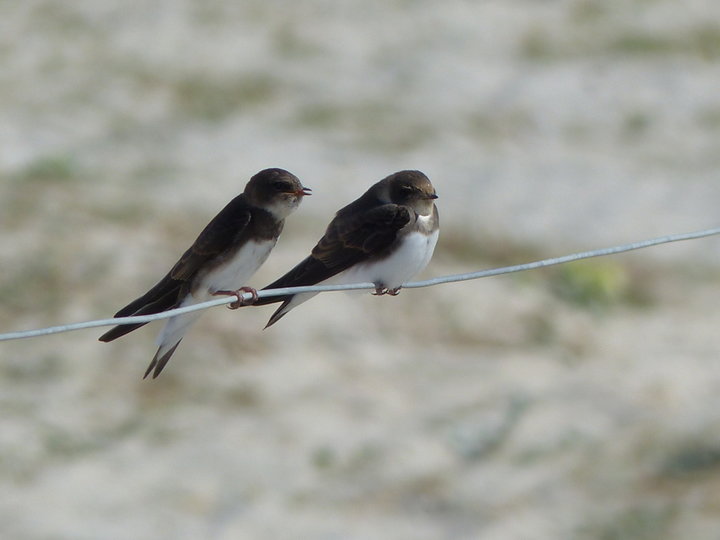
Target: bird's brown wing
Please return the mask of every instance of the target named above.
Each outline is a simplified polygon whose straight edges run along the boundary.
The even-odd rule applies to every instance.
[[[245,232],[251,220],[251,211],[242,194],[234,199],[210,221],[191,246],[181,257],[168,274],[147,292],[118,311],[113,317],[120,317],[158,313],[175,307],[187,291],[187,287],[201,267],[236,243],[238,237]],[[112,341],[146,324],[144,323],[129,325],[118,325],[99,337],[100,341]]]
[[[203,230],[192,245],[181,257],[171,270],[169,274],[173,280],[190,281],[201,267],[236,243],[238,237],[244,233],[251,220],[251,213],[250,208],[238,208],[239,204],[233,205],[239,199],[238,197],[225,207]]]
[[[325,234],[313,249],[310,255],[282,277],[269,285],[264,289],[312,285],[323,281],[357,264],[380,254],[391,246],[397,237],[398,232],[411,220],[410,212],[406,207],[393,204],[384,204],[361,213],[338,216],[330,223]],[[287,299],[284,297],[273,297],[257,303],[261,305]]]

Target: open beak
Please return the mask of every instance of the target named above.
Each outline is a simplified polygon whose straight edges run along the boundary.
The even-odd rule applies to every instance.
[[[302,188],[294,193],[295,195],[300,197],[307,196],[312,194],[312,192],[311,188],[303,187]]]

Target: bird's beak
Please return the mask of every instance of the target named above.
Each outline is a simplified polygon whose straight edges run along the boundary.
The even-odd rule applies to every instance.
[[[432,193],[425,198],[432,200],[439,198],[438,197],[438,195],[436,193]]]
[[[311,188],[303,187],[302,188],[294,193],[295,195],[300,197],[307,196],[312,194],[312,192]]]

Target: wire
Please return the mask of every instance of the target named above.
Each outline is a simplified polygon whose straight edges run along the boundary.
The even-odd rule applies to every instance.
[[[720,227],[693,232],[669,235],[617,246],[575,253],[567,255],[523,264],[468,273],[443,276],[421,281],[406,283],[402,288],[419,288],[454,282],[460,282],[562,264],[578,260],[611,255],[674,242],[704,238],[720,234]],[[98,327],[142,323],[169,318],[181,314],[227,304],[240,300],[251,300],[252,293],[244,293],[237,296],[233,295],[159,313],[150,315],[103,319],[56,326],[34,330],[13,332],[0,334],[0,341],[15,340]],[[376,289],[373,283],[356,283],[341,285],[321,285],[272,289],[258,291],[258,297],[262,298],[292,294],[355,290]]]

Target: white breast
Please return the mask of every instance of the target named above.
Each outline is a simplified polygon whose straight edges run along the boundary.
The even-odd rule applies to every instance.
[[[404,237],[401,245],[387,258],[383,260],[355,266],[327,281],[337,283],[373,282],[391,289],[400,287],[404,283],[409,281],[427,265],[431,258],[438,238],[439,231],[435,230],[430,236],[416,231]]]
[[[274,239],[260,242],[248,241],[234,256],[201,277],[200,285],[196,288],[196,292],[193,296],[196,302],[212,298],[212,293],[219,290],[235,290],[247,285],[247,282],[268,257],[276,242]]]

